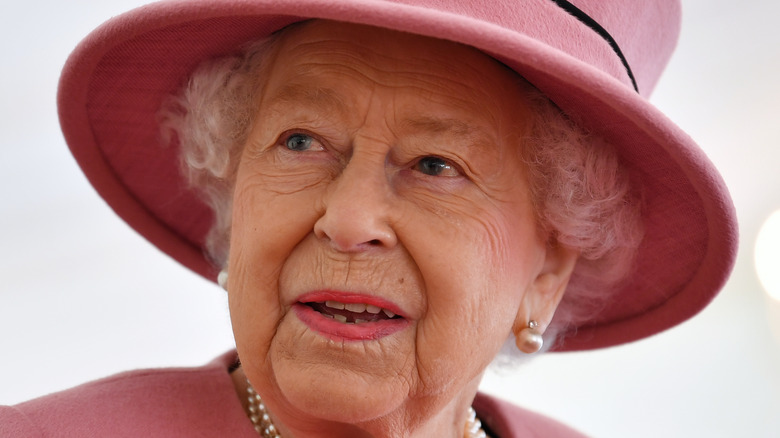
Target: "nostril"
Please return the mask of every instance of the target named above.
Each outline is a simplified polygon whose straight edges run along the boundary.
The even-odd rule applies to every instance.
[[[374,239],[367,242],[372,246],[378,246],[382,245],[382,242],[378,239]]]

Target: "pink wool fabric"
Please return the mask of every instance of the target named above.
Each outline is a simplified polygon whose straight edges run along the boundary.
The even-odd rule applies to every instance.
[[[0,406],[0,438],[66,438],[105,437],[188,438],[205,437],[257,438],[257,434],[243,410],[230,378],[229,369],[238,360],[235,351],[230,351],[203,367],[141,370],[119,374],[13,406]],[[497,399],[479,393],[473,405],[479,416],[497,438],[584,438],[585,436],[568,427],[543,416],[519,408]]]
[[[72,153],[95,188],[121,218],[160,249],[194,271],[213,280],[217,271],[204,256],[203,241],[214,217],[208,208],[188,189],[179,171],[176,147],[161,148],[155,114],[165,98],[177,90],[200,61],[236,52],[243,43],[266,36],[286,25],[313,17],[366,24],[452,40],[476,47],[510,67],[542,91],[575,121],[617,146],[623,164],[642,189],[646,231],[631,279],[615,291],[607,291],[607,304],[586,323],[572,327],[556,350],[567,351],[599,348],[620,344],[655,334],[688,319],[707,305],[725,283],[735,260],[737,244],[736,218],[729,194],[717,171],[694,141],[646,100],[671,54],[679,32],[680,8],[678,0],[640,1],[596,0],[571,1],[611,33],[632,69],[639,91],[635,91],[626,69],[607,40],[550,0],[353,0],[173,0],[146,6],[110,20],[91,34],[78,46],[64,68],[59,89],[59,112],[63,131]]]

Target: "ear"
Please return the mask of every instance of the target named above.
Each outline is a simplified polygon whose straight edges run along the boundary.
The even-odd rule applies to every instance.
[[[535,320],[539,325],[539,331],[543,333],[550,323],[557,308],[563,296],[579,256],[579,252],[564,246],[555,244],[546,246],[545,259],[540,271],[527,290],[513,326],[513,333],[517,336],[519,332],[528,326],[530,320]]]

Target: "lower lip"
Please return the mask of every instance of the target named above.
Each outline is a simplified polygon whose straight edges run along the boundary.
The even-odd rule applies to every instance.
[[[298,318],[311,329],[334,341],[362,341],[379,339],[393,334],[403,329],[409,324],[408,320],[402,318],[390,319],[373,322],[369,322],[357,324],[349,324],[340,322],[324,316],[307,305],[300,303],[293,304],[293,309]]]

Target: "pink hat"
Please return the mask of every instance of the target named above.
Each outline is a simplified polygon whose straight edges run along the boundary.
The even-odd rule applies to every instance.
[[[622,159],[643,181],[646,235],[639,249],[635,274],[588,323],[575,328],[558,350],[580,350],[610,346],[649,336],[686,320],[704,307],[722,287],[734,263],[737,243],[737,227],[732,203],[719,174],[693,141],[646,100],[673,50],[679,32],[680,8],[677,0],[642,1],[578,0],[577,5],[561,0],[170,0],[142,7],[110,20],[88,36],[76,49],[64,67],[58,96],[61,125],[73,155],[97,191],[126,222],[163,251],[196,272],[213,280],[217,274],[204,255],[203,242],[212,221],[212,213],[187,187],[178,169],[177,150],[161,148],[155,115],[165,97],[175,92],[198,64],[208,58],[235,53],[242,43],[267,36],[287,25],[308,18],[320,18],[378,26],[455,41],[476,47],[517,71],[579,123],[617,145]]]

